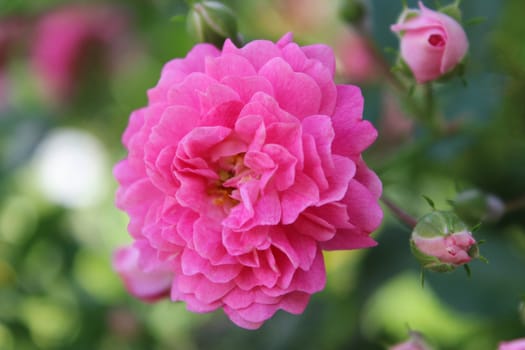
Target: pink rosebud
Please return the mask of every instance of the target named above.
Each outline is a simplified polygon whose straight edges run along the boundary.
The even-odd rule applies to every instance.
[[[428,9],[419,1],[419,10],[411,9],[406,11],[398,23],[391,27],[392,31],[400,33],[400,43],[401,57],[408,65],[418,83],[424,83],[438,78],[451,71],[466,55],[468,48],[468,40],[462,26],[450,16]]]
[[[127,27],[127,19],[123,12],[116,8],[98,5],[75,4],[59,8],[42,16],[35,28],[35,36],[32,51],[32,62],[35,72],[41,81],[44,95],[53,100],[66,101],[74,95],[81,83],[81,77],[87,70],[92,69],[94,64],[100,64],[96,68],[103,70],[111,70],[114,61],[123,50],[122,46]]]
[[[286,35],[276,43],[264,40],[252,41],[240,49],[227,39],[221,51],[210,44],[197,44],[184,59],[175,59],[164,65],[158,85],[149,90],[147,106],[132,113],[122,141],[129,151],[128,158],[117,164],[114,173],[120,185],[117,194],[117,206],[130,216],[129,232],[133,236],[138,254],[148,260],[149,273],[158,274],[157,268],[167,267],[172,273],[170,289],[172,301],[184,301],[190,311],[208,312],[221,308],[236,325],[250,329],[258,328],[280,309],[296,314],[303,313],[311,294],[324,289],[326,277],[322,250],[367,248],[377,244],[369,235],[379,226],[383,216],[378,201],[381,194],[381,182],[366,165],[360,154],[376,139],[376,129],[362,118],[363,99],[358,87],[334,84],[335,59],[331,49],[324,45],[300,46],[292,41],[292,35]],[[119,270],[133,294],[142,297],[140,282],[148,272],[131,264],[130,268]]]
[[[513,341],[503,342],[499,343],[499,345],[498,350],[525,350],[525,338],[519,338],[521,339],[511,340]]]
[[[146,301],[153,301],[168,295],[172,278],[172,274],[160,261],[155,261],[147,263],[143,261],[145,255],[144,250],[146,249],[143,244],[137,243],[134,245],[121,248],[116,251],[113,258],[113,267],[122,277],[129,292],[134,295]]]
[[[422,218],[418,222],[412,233],[411,242],[412,251],[425,268],[440,272],[450,271],[463,264],[470,262],[473,257],[477,257],[478,252],[476,242],[466,225],[462,222],[456,214],[452,212],[434,211]]]
[[[420,333],[416,332],[410,332],[410,339],[406,341],[393,346],[388,349],[390,350],[430,350],[432,349],[425,341]]]

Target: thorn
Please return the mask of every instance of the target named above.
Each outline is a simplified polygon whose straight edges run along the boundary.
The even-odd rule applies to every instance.
[[[424,288],[424,270],[425,269],[421,268],[420,275],[420,279],[421,287]]]
[[[424,195],[421,196],[426,200],[426,201],[428,204],[432,209],[433,210],[435,210],[435,204],[433,200],[428,197]]]
[[[455,205],[455,201],[453,200],[446,200],[446,201],[450,206],[454,207]]]

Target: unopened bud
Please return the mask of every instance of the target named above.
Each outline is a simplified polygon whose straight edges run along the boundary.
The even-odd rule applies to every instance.
[[[237,29],[237,23],[235,15],[231,9],[220,2],[216,1],[204,1],[197,2],[191,6],[187,19],[188,31],[195,36],[198,41],[210,43],[220,48],[228,37],[236,44],[240,44],[239,35]]]
[[[389,350],[432,350],[432,349],[425,341],[422,335],[418,332],[411,331],[410,334],[410,339],[402,343],[396,345],[389,348]]]
[[[439,272],[446,272],[454,270],[457,267],[469,262],[474,258],[478,257],[479,253],[476,242],[466,225],[455,213],[447,211],[433,211],[420,219],[412,232],[410,243],[413,254],[417,258],[424,268]]]
[[[459,217],[469,225],[475,225],[481,222],[496,222],[501,218],[505,210],[505,206],[502,200],[495,196],[490,194],[488,194],[476,189],[470,189],[472,190],[467,190],[458,194],[454,201],[454,210]]]
[[[350,24],[350,25],[361,26],[368,14],[368,9],[366,3],[365,5],[365,0],[342,0],[340,6],[340,15],[344,22]]]
[[[409,67],[416,82],[422,84],[433,80],[449,78],[456,74],[460,74],[464,69],[461,65],[467,53],[469,44],[466,34],[460,23],[449,16],[425,7],[420,0],[418,9],[405,9],[397,23],[391,26],[391,30],[399,35],[400,41],[400,53],[401,57]]]

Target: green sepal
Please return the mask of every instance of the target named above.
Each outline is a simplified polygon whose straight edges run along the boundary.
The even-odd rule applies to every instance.
[[[449,16],[454,19],[458,22],[461,23],[462,15],[461,11],[458,5],[454,3],[453,4],[447,5],[443,7],[439,8],[439,10],[438,11],[444,14]]]

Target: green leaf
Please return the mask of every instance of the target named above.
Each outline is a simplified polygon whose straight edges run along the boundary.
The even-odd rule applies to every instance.
[[[467,26],[471,26],[478,25],[487,21],[487,18],[485,17],[479,16],[481,17],[475,17],[470,19],[466,21],[465,21],[464,25]]]
[[[465,264],[463,265],[468,277],[470,278],[471,276],[471,270],[468,264]]]
[[[427,196],[426,195],[422,195],[422,196],[428,204],[433,210],[436,210],[434,201]]]
[[[481,255],[480,256],[479,254],[478,259],[486,264],[489,264],[489,260],[485,257]]]

